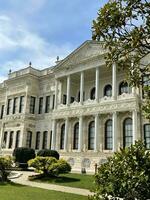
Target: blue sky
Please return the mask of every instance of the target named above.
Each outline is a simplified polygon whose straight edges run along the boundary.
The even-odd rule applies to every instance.
[[[33,62],[32,63],[33,67],[40,69],[54,65],[57,55],[59,55],[61,60],[63,58],[76,48],[87,39],[91,39],[91,30],[92,20],[96,18],[98,9],[104,5],[107,0],[0,0],[0,82],[7,78],[7,75],[10,68],[13,71],[23,68],[28,66],[29,61]]]

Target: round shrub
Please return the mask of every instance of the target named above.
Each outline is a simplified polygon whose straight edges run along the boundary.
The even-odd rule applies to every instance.
[[[28,161],[28,163],[30,167],[34,167],[37,172],[41,173],[42,176],[38,178],[44,177],[48,177],[57,176],[60,174],[69,173],[71,170],[71,166],[66,161],[62,159],[58,160],[56,158],[50,157],[45,157],[37,156],[37,157]],[[33,178],[35,177],[30,177]]]
[[[48,157],[53,157],[57,159],[58,161],[59,159],[59,154],[56,150],[44,149],[43,150],[39,150],[37,153],[37,156]]]
[[[19,147],[15,149],[14,148],[13,154],[15,163],[18,163],[18,167],[27,168],[28,166],[27,161],[28,163],[28,160],[35,158],[35,150],[30,148],[23,147]]]

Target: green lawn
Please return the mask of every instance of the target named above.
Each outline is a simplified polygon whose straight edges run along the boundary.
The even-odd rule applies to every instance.
[[[89,198],[83,196],[72,194],[59,192],[47,190],[36,188],[24,186],[16,184],[9,184],[5,185],[0,185],[0,199],[3,200],[40,200],[86,200]]]
[[[94,177],[93,175],[77,174],[70,173],[68,174],[60,175],[60,177],[54,178],[43,178],[42,180],[40,179],[35,181],[39,181],[46,182],[54,184],[67,186],[81,188],[88,189],[90,190],[94,188]]]

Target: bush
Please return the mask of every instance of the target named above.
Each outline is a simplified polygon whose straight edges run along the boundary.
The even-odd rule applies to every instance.
[[[33,159],[28,161],[28,165],[31,167],[34,167],[38,173],[44,174],[42,175],[46,177],[49,176],[57,176],[62,173],[67,173],[71,171],[71,167],[66,161],[62,159],[58,160],[56,158],[50,157],[43,157],[39,156],[39,158],[37,155],[37,157]]]
[[[13,154],[15,163],[18,164],[18,167],[27,168],[28,166],[27,161],[28,163],[28,160],[35,158],[35,150],[30,148],[23,147],[19,147],[15,149],[14,148]]]
[[[136,144],[131,146],[131,147],[125,149],[121,149],[120,152],[116,152],[113,156],[113,157],[108,158],[108,162],[103,164],[98,168],[98,172],[95,176],[95,181],[96,185],[95,190],[95,195],[90,198],[90,199],[97,200],[104,200],[108,199],[108,195],[110,197],[109,200],[113,200],[117,199],[117,197],[121,198],[125,200],[134,200],[136,199],[141,200],[145,200],[149,198],[150,196],[150,152],[146,150],[143,143],[141,142],[136,142]]]
[[[11,167],[13,162],[12,161],[11,157],[0,157],[0,180],[3,182],[7,182],[8,180],[8,176],[10,173],[10,171],[6,170]]]
[[[59,154],[56,150],[44,149],[43,150],[39,150],[37,153],[37,156],[48,157],[53,157],[57,159],[58,161],[59,159]]]

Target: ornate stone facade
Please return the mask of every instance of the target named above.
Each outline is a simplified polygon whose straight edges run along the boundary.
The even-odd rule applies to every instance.
[[[42,70],[35,69],[30,66],[19,71],[9,74],[8,79],[0,85],[0,137],[1,153],[6,154],[11,154],[14,148],[20,146],[24,146],[31,147],[35,149],[49,148],[58,150],[61,156],[67,160],[71,165],[73,170],[81,171],[84,167],[86,171],[93,172],[96,163],[99,165],[106,162],[106,158],[121,147],[127,146],[139,139],[143,139],[147,140],[146,147],[150,146],[148,139],[150,136],[150,125],[146,120],[141,117],[139,105],[142,95],[140,91],[129,87],[127,83],[123,82],[125,78],[124,72],[117,70],[115,63],[110,70],[106,68],[104,58],[106,52],[103,48],[101,42],[87,41],[61,61],[57,62],[56,66]],[[146,130],[146,135],[144,138],[144,134]]]

